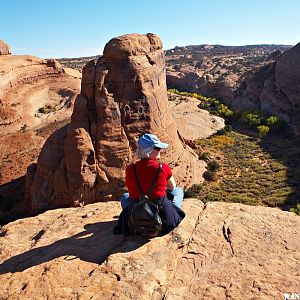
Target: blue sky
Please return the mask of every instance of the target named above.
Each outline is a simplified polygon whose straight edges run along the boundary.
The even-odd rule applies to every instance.
[[[217,0],[154,0],[148,1],[136,0],[20,0],[0,0],[0,38],[10,45],[14,54],[29,54],[45,58],[75,57],[102,54],[103,47],[113,37],[128,33],[145,33],[150,32],[158,34],[162,39],[165,50],[176,46],[203,44],[242,45],[251,44],[285,44],[294,45],[300,42],[300,0],[294,0]]]

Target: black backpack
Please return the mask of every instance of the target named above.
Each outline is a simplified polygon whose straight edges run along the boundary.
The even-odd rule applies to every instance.
[[[148,195],[151,195],[153,189],[156,181],[162,168],[161,163],[155,175],[150,188],[146,194],[143,193],[137,174],[135,165],[134,163],[133,168],[136,180],[140,194],[138,201],[131,201],[129,208],[128,227],[130,234],[139,235],[149,237],[153,237],[157,236],[160,232],[162,228],[162,222],[161,218],[159,214],[160,207],[154,203],[149,199]]]

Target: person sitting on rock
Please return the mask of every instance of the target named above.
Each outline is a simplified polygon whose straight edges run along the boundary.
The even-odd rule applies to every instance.
[[[162,149],[166,149],[169,145],[161,142],[157,136],[149,133],[145,133],[138,139],[137,156],[140,159],[134,164],[127,165],[125,182],[129,193],[124,193],[121,198],[121,204],[123,211],[123,215],[127,213],[126,209],[130,206],[131,201],[139,201],[140,192],[134,172],[134,167],[135,165],[136,172],[143,194],[146,194],[152,184],[156,174],[158,172],[158,175],[150,195],[147,195],[152,202],[157,204],[160,208],[159,214],[161,217],[163,225],[162,233],[168,232],[175,228],[181,221],[185,217],[185,213],[181,210],[183,199],[183,190],[179,187],[177,187],[170,167],[168,164],[158,162]],[[127,233],[126,222],[120,220],[122,218],[122,214],[121,214],[118,225],[115,232],[120,233]],[[157,172],[160,165],[161,167],[161,171]]]

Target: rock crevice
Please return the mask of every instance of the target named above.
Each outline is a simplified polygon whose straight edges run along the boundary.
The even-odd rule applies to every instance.
[[[226,221],[225,221],[222,227],[222,232],[225,239],[228,243],[231,249],[233,257],[235,255],[234,252],[233,246],[231,240],[231,231],[230,227],[226,224]]]

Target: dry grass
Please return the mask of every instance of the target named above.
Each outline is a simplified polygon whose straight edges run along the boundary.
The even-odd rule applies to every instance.
[[[235,202],[253,205],[279,206],[287,209],[294,206],[300,202],[300,155],[299,140],[292,140],[269,137],[262,140],[258,139],[234,132],[231,132],[226,135],[215,136],[208,139],[197,140],[197,144],[209,154],[212,159],[217,159],[222,169],[218,173],[218,182],[203,182],[201,189],[193,189],[195,195],[204,202],[211,201],[216,201]]]

